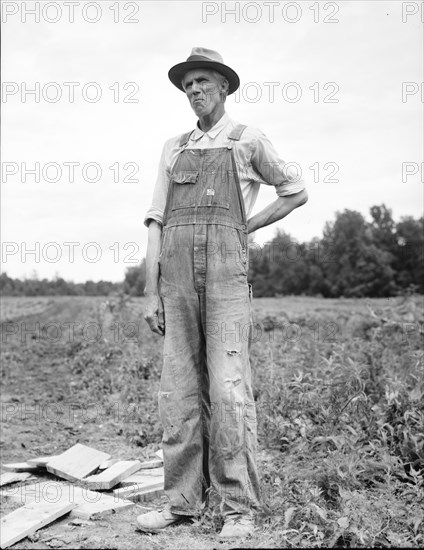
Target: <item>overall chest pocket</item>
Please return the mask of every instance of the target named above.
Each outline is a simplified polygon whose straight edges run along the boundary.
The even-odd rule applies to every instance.
[[[172,210],[184,208],[191,208],[196,206],[196,200],[198,185],[199,171],[179,171],[172,174],[171,179],[173,190]]]
[[[229,209],[230,197],[229,189],[231,184],[230,179],[231,175],[230,171],[224,170],[218,170],[216,171],[208,171],[204,173],[205,177],[205,183],[202,187],[202,191],[199,203],[199,206],[219,207],[222,208]]]

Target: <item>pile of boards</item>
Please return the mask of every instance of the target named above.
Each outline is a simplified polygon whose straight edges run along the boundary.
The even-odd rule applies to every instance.
[[[68,513],[72,516],[88,520],[126,509],[137,502],[150,500],[163,494],[164,483],[163,460],[162,451],[157,452],[157,459],[147,461],[114,459],[108,454],[78,443],[61,454],[56,456],[34,458],[22,463],[3,464],[2,468],[5,472],[0,475],[0,486],[10,486],[0,491],[1,498],[23,505],[0,519],[0,547],[6,548]],[[54,475],[47,479],[49,473]],[[66,481],[59,481],[56,477]]]

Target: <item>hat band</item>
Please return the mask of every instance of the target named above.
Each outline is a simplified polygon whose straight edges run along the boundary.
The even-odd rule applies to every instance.
[[[198,55],[192,55],[194,56],[190,56],[187,60],[187,62],[196,61],[203,61],[219,63],[221,62],[217,61],[216,61],[207,57],[202,56]]]

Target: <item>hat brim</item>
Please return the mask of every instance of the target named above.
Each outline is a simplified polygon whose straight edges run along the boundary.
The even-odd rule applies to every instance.
[[[182,80],[184,76],[188,71],[198,69],[204,69],[215,70],[224,76],[229,81],[229,88],[228,95],[232,94],[239,88],[240,82],[239,78],[236,72],[225,64],[213,61],[193,60],[195,61],[188,61],[180,63],[172,67],[168,72],[168,76],[171,81],[177,88],[183,92],[185,92],[182,86]]]

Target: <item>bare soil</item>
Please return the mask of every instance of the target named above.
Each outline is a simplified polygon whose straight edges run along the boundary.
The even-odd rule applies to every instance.
[[[136,515],[164,505],[164,498],[136,505],[127,510],[88,522],[65,516],[13,546],[21,549],[66,548],[173,549],[333,547],[420,547],[424,540],[424,523],[422,519],[423,482],[419,475],[423,464],[422,437],[424,388],[422,363],[423,297],[370,300],[330,300],[302,297],[255,299],[255,314],[261,322],[261,338],[251,346],[255,397],[261,407],[258,463],[263,491],[268,493],[252,539],[223,544],[217,536],[223,521],[216,515],[206,514],[202,519],[172,527],[155,536],[136,531]],[[160,445],[161,432],[156,401],[161,366],[162,338],[151,333],[142,317],[143,299],[67,297],[4,298],[1,313],[2,344],[1,401],[1,463],[20,462],[33,457],[58,454],[79,442],[124,459],[150,460]],[[0,503],[2,516],[18,507],[4,500]],[[58,479],[46,474],[38,479]],[[128,415],[131,406],[135,407],[133,416]]]

